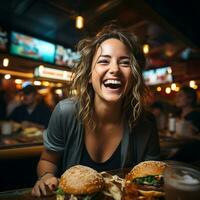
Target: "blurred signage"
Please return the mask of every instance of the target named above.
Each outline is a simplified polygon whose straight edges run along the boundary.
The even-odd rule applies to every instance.
[[[146,70],[143,72],[143,77],[146,84],[147,85],[154,85],[167,83],[171,83],[173,80],[172,74],[172,70],[171,67],[167,66],[169,67],[158,68],[154,69]]]
[[[68,71],[61,70],[57,69],[50,68],[42,66],[38,66],[40,67],[35,68],[34,74],[36,77],[40,77],[52,79],[67,81],[70,81],[71,80],[72,72]]]
[[[79,61],[80,57],[80,56],[78,52],[71,51],[73,50],[69,48],[64,48],[63,46],[59,45],[57,45],[56,48],[55,60],[55,64],[63,66],[66,66],[71,68],[74,67],[75,63]]]
[[[35,38],[30,36],[19,33],[13,31],[12,33],[11,31],[11,39],[10,50],[11,54],[12,54],[29,58],[37,60],[39,60],[50,63],[54,63],[55,47],[55,45],[51,43]]]

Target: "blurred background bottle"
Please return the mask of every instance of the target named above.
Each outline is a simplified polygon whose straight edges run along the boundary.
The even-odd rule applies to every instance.
[[[172,134],[174,134],[176,131],[176,119],[173,113],[169,113],[168,122],[168,131]]]

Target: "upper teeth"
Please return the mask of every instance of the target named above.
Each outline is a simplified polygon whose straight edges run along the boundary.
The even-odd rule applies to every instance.
[[[105,84],[121,84],[121,81],[117,80],[107,80],[106,79]]]

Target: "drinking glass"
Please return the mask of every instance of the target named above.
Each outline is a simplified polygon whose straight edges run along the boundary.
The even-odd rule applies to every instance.
[[[191,165],[185,163],[179,162],[169,162],[164,172],[164,189],[166,196],[166,200],[200,200],[200,171],[196,168]]]

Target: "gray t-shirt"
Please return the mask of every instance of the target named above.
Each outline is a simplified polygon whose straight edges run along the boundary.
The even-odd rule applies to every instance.
[[[77,117],[78,104],[76,103],[75,99],[66,99],[59,102],[56,106],[51,116],[47,130],[44,132],[43,137],[44,145],[46,149],[62,153],[62,170],[63,172],[68,168],[79,163],[81,159],[81,153],[83,148],[84,140],[84,127],[80,120]],[[137,124],[134,128],[129,128],[128,125],[125,126],[124,135],[121,142],[121,168],[131,167],[140,162],[146,160],[159,160],[160,151],[159,140],[155,120],[154,118],[145,114]]]

